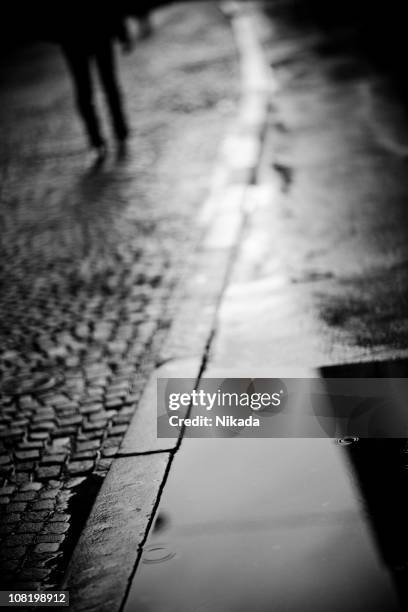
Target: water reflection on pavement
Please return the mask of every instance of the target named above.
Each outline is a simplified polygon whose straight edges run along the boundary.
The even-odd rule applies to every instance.
[[[185,440],[176,459],[159,508],[157,527],[149,537],[124,612],[196,612],[285,611],[291,610],[336,611],[390,611],[399,609],[389,573],[367,520],[358,486],[346,456],[348,450],[331,440]]]

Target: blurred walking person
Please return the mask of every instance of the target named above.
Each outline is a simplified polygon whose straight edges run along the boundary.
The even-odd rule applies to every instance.
[[[58,5],[53,15],[52,24],[67,61],[73,81],[77,107],[84,124],[90,144],[96,155],[96,162],[102,162],[107,155],[107,146],[95,105],[95,91],[92,72],[95,66],[106,98],[115,137],[120,154],[124,152],[129,134],[129,129],[123,106],[121,93],[117,78],[114,42],[117,38],[123,43],[124,49],[130,50],[129,37],[123,15],[108,3],[103,3],[96,0],[87,0],[81,4],[67,1]]]

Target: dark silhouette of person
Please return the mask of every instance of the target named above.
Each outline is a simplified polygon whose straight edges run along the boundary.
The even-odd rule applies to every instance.
[[[129,132],[116,72],[114,41],[118,39],[122,42],[124,51],[131,49],[129,36],[123,14],[114,8],[114,3],[105,3],[94,0],[86,0],[82,3],[70,2],[61,3],[52,15],[52,27],[65,56],[73,80],[78,111],[84,123],[91,147],[95,150],[98,162],[105,158],[107,151],[106,141],[101,129],[100,121],[95,106],[95,93],[92,73],[93,65],[96,67],[106,99],[115,136],[118,143],[120,152],[124,152]]]

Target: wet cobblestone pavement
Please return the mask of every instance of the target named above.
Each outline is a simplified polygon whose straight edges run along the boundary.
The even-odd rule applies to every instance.
[[[71,88],[61,57],[53,47],[37,46],[14,54],[11,68],[0,66],[1,191],[0,294],[0,568],[2,587],[32,588],[57,586],[93,501],[122,440],[177,305],[172,297],[174,287],[188,271],[188,259],[200,234],[193,221],[207,190],[219,141],[236,105],[235,53],[228,27],[217,7],[194,3],[194,7],[176,6],[157,12],[155,36],[138,44],[133,55],[121,60],[122,81],[134,133],[128,158],[116,161],[113,151],[105,167],[95,174],[87,162],[82,130],[73,108]]]

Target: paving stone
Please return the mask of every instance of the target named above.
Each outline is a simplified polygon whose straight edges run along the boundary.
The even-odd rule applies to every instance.
[[[44,484],[37,482],[29,482],[24,484],[20,487],[20,491],[39,491],[43,488]]]
[[[84,451],[76,453],[75,452],[72,456],[72,461],[77,461],[87,459],[94,459],[97,455],[97,451]]]
[[[113,459],[114,458],[103,458],[98,461],[96,466],[98,471],[105,471],[109,469],[112,463]]]
[[[23,471],[19,472],[16,467],[16,474],[11,478],[10,479],[17,484],[21,484],[30,481],[30,474],[28,471],[24,471],[25,467],[25,463],[24,466],[18,466],[21,467]]]
[[[93,402],[97,401],[101,401],[105,394],[104,388],[99,386],[95,387],[89,387],[87,391],[88,395],[87,399],[92,401]]]
[[[71,426],[65,426],[67,427],[62,427],[52,433],[54,439],[61,437],[64,438],[66,437],[75,435],[77,431],[77,427]]]
[[[109,458],[114,457],[117,453],[119,449],[119,447],[114,446],[109,448],[104,448],[102,451],[102,456],[105,458]]]
[[[120,409],[123,405],[123,400],[121,399],[108,399],[105,403],[105,407],[110,410],[111,409]]]
[[[98,441],[99,447],[101,443],[100,440],[105,437],[105,430],[103,429],[99,429],[94,431],[88,432],[85,434],[79,434],[78,437],[78,442],[89,441]]]
[[[39,458],[40,454],[38,450],[31,450],[29,451],[20,451],[15,453],[15,458],[16,456],[17,461],[21,461],[34,460]]]
[[[78,407],[78,403],[74,401],[70,400],[65,400],[67,401],[63,402],[56,406],[57,411],[59,412],[62,410],[68,411],[68,410],[72,411],[73,414],[77,411]]]
[[[63,453],[65,454],[56,454],[44,455],[40,462],[41,468],[42,466],[55,465],[62,465],[67,457],[67,453]]]
[[[15,502],[13,501],[8,505],[7,510],[11,513],[20,512],[24,511],[27,506],[27,502]]]
[[[87,423],[82,424],[82,429],[85,433],[89,432],[96,431],[105,427],[107,423],[107,420],[103,420],[102,422],[98,420],[98,421]]]
[[[135,405],[133,404],[129,405],[128,405],[121,409],[118,413],[118,415],[127,416],[128,416],[132,417],[135,411]],[[139,397],[137,402],[141,399]],[[127,404],[129,403],[128,401]]]
[[[69,500],[75,493],[76,492],[69,489],[61,489],[58,493],[58,500],[64,502]]]
[[[105,427],[109,420],[109,418],[105,410],[102,410],[97,413],[94,413],[90,415],[88,415],[89,422],[94,423],[98,423],[100,424],[105,423],[101,426]]]
[[[86,477],[73,477],[75,478],[71,478],[64,482],[64,487],[65,489],[69,489],[76,488],[86,481]]]
[[[40,497],[40,499],[52,499],[56,498],[59,492],[59,490],[57,489],[53,489],[49,490],[49,489],[41,492]]]
[[[41,441],[27,441],[25,442],[20,442],[18,445],[18,449],[21,450],[30,450],[35,449],[39,450],[43,448],[45,444]]]
[[[65,425],[69,425],[69,423],[64,423],[60,422],[65,419],[69,419],[76,416],[78,414],[78,410],[76,409],[72,409],[58,408],[56,409],[57,415],[57,421],[59,426]]]
[[[55,504],[54,500],[46,499],[48,500],[41,500],[36,502],[32,504],[31,509],[33,511],[50,511],[54,509]]]
[[[61,512],[57,512],[48,520],[51,522],[64,522],[69,521],[69,515]]]
[[[41,480],[45,480],[53,478],[58,478],[61,472],[61,466],[48,466],[46,467],[41,467],[37,469],[36,473],[36,477]]]
[[[27,550],[26,546],[15,546],[13,547],[8,547],[0,548],[0,559],[4,559],[11,560],[18,559],[22,558],[25,554]]]
[[[67,535],[63,534],[59,534],[47,532],[48,533],[39,534],[37,537],[37,542],[40,543],[58,543],[59,545],[63,543]],[[54,523],[57,524],[59,523]]]
[[[7,570],[15,570],[19,565],[19,561],[17,560],[3,560],[2,562],[1,560],[0,571],[2,574]]]
[[[44,422],[50,420],[50,421],[54,421],[55,414],[53,409],[45,408],[41,408],[36,410],[32,420],[33,423],[39,423]]]
[[[21,514],[16,512],[10,512],[12,513],[6,515],[2,520],[5,524],[13,524],[17,523],[20,519]]]
[[[36,431],[34,432],[30,432],[29,437],[30,440],[39,441],[37,440],[43,441],[47,440],[49,437],[49,433],[41,431]]]
[[[109,429],[108,434],[110,436],[120,436],[125,434],[129,426],[125,425],[115,425]]]
[[[22,580],[26,580],[33,581],[42,580],[50,574],[50,569],[45,569],[33,568],[31,569],[24,569],[20,572],[19,577]]]
[[[12,524],[8,524],[0,522],[0,536],[3,536],[11,534],[15,529],[14,525]]]
[[[42,422],[35,423],[30,426],[30,428],[31,432],[35,433],[40,432],[50,432],[56,429],[57,425],[54,421],[44,421]]]
[[[17,533],[36,533],[40,532],[42,528],[42,524],[38,522],[24,522],[19,525],[19,526],[17,530],[16,529]]]
[[[59,544],[57,543],[52,543],[44,542],[36,545],[34,550],[38,553],[46,553],[57,552],[59,548]]]
[[[24,516],[27,521],[32,522],[42,522],[46,519],[49,514],[49,511],[45,510],[41,511],[38,511],[26,512]]]
[[[41,567],[49,568],[53,561],[55,562],[56,558],[62,553],[42,553],[40,554],[30,551],[27,556],[24,562],[24,565],[30,568],[43,568]]]
[[[23,429],[10,429],[6,430],[0,431],[0,439],[18,439],[23,437],[25,433]]]
[[[118,414],[113,417],[112,422],[116,425],[127,425],[130,423],[132,415],[124,415]]]
[[[80,452],[99,449],[99,442],[92,440],[93,441],[82,442],[78,444],[77,443],[76,450],[78,452]]]
[[[91,472],[94,466],[94,461],[82,460],[84,461],[75,461],[68,463],[67,470],[70,475],[74,475],[86,473]]]
[[[35,468],[36,463],[34,462],[25,462],[23,463],[17,463],[15,468],[17,472],[28,472],[32,473]],[[27,482],[29,479],[29,477],[27,477]]]
[[[26,427],[29,423],[30,422],[29,419],[24,419],[20,418],[18,419],[14,419],[13,422],[13,426],[17,428],[22,428]]]
[[[81,414],[85,415],[94,414],[100,412],[103,408],[103,407],[102,403],[98,404],[92,403],[91,404],[83,405],[80,409]]]
[[[22,490],[14,495],[13,500],[15,502],[25,502],[30,501],[36,498],[37,494],[38,493],[34,490]]]
[[[54,523],[49,523],[47,526],[47,533],[52,534],[62,534],[66,533],[69,529],[70,525],[66,522],[52,522]]]
[[[35,581],[22,581],[18,580],[20,581],[13,581],[13,590],[22,591],[36,591],[41,589],[41,582]]]
[[[14,533],[6,538],[2,545],[8,547],[14,547],[31,544],[34,541],[35,537],[34,533]]]
[[[59,418],[59,424],[63,427],[79,425],[82,423],[82,417],[80,416],[73,416],[71,417],[63,418]]]
[[[53,444],[49,447],[52,449],[52,452],[62,452],[60,451],[66,447],[70,448],[71,441],[70,437],[64,437],[60,436],[56,437],[55,434],[52,443]]]
[[[108,438],[105,440],[104,440],[102,448],[104,449],[112,447],[117,447],[119,446],[121,442],[121,438],[115,437],[111,437],[113,438]]]

